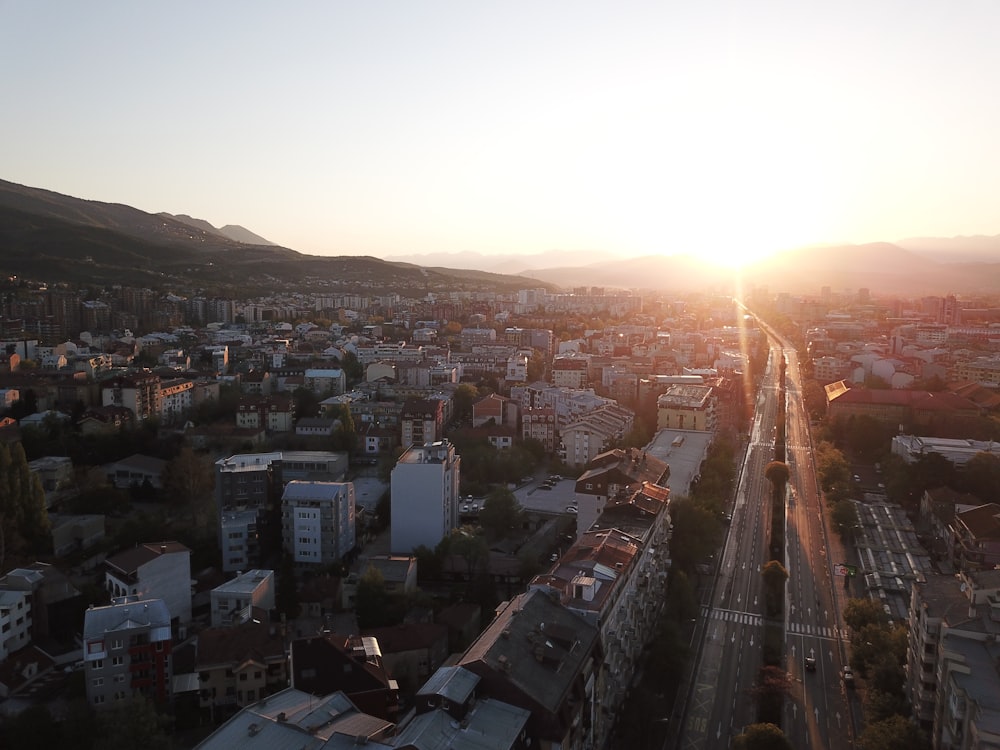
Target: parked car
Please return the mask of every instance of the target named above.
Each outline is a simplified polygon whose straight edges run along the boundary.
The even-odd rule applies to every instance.
[[[547,484],[543,484],[538,488],[539,490],[550,491],[552,490],[552,486]]]
[[[570,505],[571,506],[566,506],[565,511],[571,514],[577,514],[578,510],[576,506]]]
[[[843,674],[843,680],[846,687],[850,688],[854,688],[854,678],[853,671],[850,666],[844,666],[842,674]]]
[[[805,667],[806,671],[816,671],[816,661],[815,657],[811,656],[807,656],[805,659]]]

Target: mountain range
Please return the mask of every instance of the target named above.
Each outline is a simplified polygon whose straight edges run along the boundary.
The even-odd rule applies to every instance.
[[[243,294],[265,294],[283,283],[302,289],[367,288],[372,292],[413,289],[431,292],[447,290],[508,291],[526,287],[571,288],[589,286],[678,292],[711,289],[727,293],[741,286],[765,286],[771,291],[817,294],[824,285],[840,293],[866,288],[877,294],[912,295],[956,293],[996,295],[1000,290],[1000,237],[919,238],[854,245],[817,246],[785,251],[743,268],[738,274],[689,255],[651,255],[631,258],[611,257],[596,251],[555,250],[533,255],[484,255],[476,253],[400,255],[382,259],[364,256],[311,256],[274,244],[238,224],[217,228],[203,220],[184,215],[150,214],[126,205],[91,201],[0,180],[0,273],[49,282],[146,285],[155,288],[237,289]]]

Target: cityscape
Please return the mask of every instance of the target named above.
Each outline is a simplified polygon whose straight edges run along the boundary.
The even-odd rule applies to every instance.
[[[782,291],[722,278],[712,287],[684,292],[557,286],[528,278],[435,270],[433,288],[406,280],[413,269],[388,263],[375,275],[368,259],[336,258],[338,276],[298,279],[295,261],[263,278],[269,245],[246,245],[258,260],[241,283],[190,273],[189,244],[223,260],[246,244],[175,218],[154,215],[103,235],[102,251],[65,264],[39,263],[39,244],[56,224],[70,247],[89,246],[86,234],[115,208],[7,183],[8,204],[18,195],[20,237],[9,232],[0,313],[3,487],[0,600],[3,733],[8,747],[36,747],[40,736],[74,746],[252,747],[302,741],[309,746],[568,748],[891,747],[986,748],[1000,741],[994,722],[1000,567],[995,498],[1000,487],[1000,301],[984,294],[882,295],[870,288]],[[157,278],[155,287],[75,281],[87,268]]]
[[[1000,6],[988,0],[847,0],[837,4],[551,0],[545,3],[347,2],[124,4],[120,2],[4,4],[0,187],[0,747],[12,750],[274,750],[1000,750],[1000,238],[996,202]]]

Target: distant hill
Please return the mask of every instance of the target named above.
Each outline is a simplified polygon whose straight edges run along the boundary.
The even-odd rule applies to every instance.
[[[184,214],[174,215],[163,212],[156,215],[176,220],[195,228],[229,239],[246,244],[269,246],[276,246],[276,244],[267,240],[239,225],[226,225],[220,228],[216,228],[210,223],[204,220],[195,218]]]
[[[992,236],[976,235],[978,236],[960,236],[948,238],[934,238],[930,237],[910,238],[898,241],[897,245],[925,257],[942,262],[952,263],[959,262],[996,262],[1000,257],[1000,235]]]
[[[470,291],[513,290],[523,287],[526,281],[518,276],[446,269],[428,269],[361,256],[312,256],[271,244],[250,244],[231,238],[202,220],[147,213],[125,205],[85,200],[0,180],[0,272],[48,282],[145,285],[153,288],[226,290],[236,287],[241,294],[264,294],[283,284],[293,284],[298,290],[366,287],[372,294],[413,288],[424,293],[461,289]]]

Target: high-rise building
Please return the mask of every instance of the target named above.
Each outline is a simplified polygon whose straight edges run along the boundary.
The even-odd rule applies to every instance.
[[[448,440],[412,446],[400,457],[391,474],[391,553],[396,554],[410,554],[416,547],[424,545],[432,549],[448,534],[459,525],[460,457]]]
[[[295,480],[286,485],[281,503],[283,550],[291,554],[295,563],[301,565],[329,565],[340,561],[354,549],[356,543],[355,526],[355,495],[353,482],[320,482]]]

